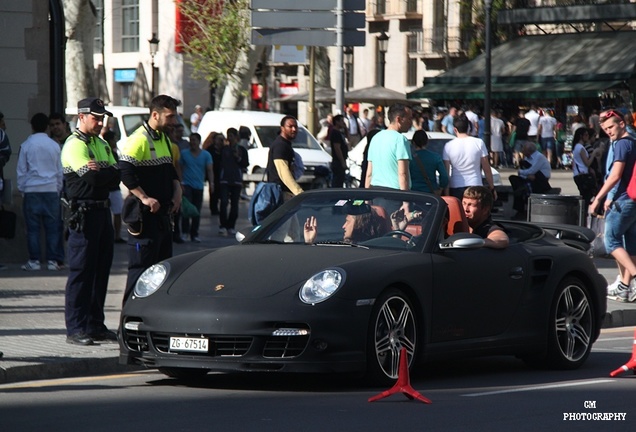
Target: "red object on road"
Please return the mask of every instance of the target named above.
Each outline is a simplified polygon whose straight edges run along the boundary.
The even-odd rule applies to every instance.
[[[399,392],[403,393],[408,398],[412,400],[415,399],[428,404],[432,404],[432,401],[428,399],[415,390],[410,384],[410,380],[408,366],[407,353],[406,348],[402,347],[400,352],[398,376],[398,379],[395,385],[390,389],[368,399],[368,402],[373,402]]]
[[[625,364],[619,368],[611,372],[610,375],[612,378],[618,375],[631,369],[636,373],[636,329],[635,329],[633,350],[632,353],[632,358]]]

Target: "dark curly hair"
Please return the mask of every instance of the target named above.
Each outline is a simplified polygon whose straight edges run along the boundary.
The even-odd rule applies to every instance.
[[[352,232],[352,236],[349,240],[355,243],[365,241],[374,238],[381,237],[389,231],[388,226],[388,221],[379,215],[375,209],[371,208],[371,212],[358,215],[352,215],[354,218],[354,226]]]

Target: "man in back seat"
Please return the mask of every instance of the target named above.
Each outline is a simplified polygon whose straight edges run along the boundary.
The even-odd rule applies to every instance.
[[[509,245],[509,237],[501,226],[492,220],[491,212],[493,205],[493,197],[488,188],[481,186],[471,186],[466,189],[463,194],[462,205],[470,228],[470,232],[478,235],[484,238],[486,247],[502,249]]]

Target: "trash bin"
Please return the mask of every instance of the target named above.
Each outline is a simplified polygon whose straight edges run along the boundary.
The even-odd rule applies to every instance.
[[[586,210],[584,201],[581,196],[555,195],[543,194],[531,194],[528,203],[528,211],[529,221],[536,222],[577,225],[584,226],[586,219],[585,220]]]

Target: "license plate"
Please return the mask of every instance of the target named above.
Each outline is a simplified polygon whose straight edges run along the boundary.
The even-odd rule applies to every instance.
[[[197,338],[175,337],[170,337],[170,341],[169,350],[173,352],[208,352],[208,346],[209,342],[207,338]]]

